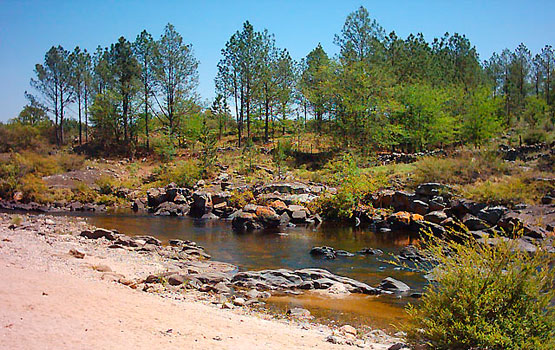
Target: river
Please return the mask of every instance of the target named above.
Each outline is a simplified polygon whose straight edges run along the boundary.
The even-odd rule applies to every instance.
[[[417,291],[421,291],[425,283],[425,279],[421,275],[401,269],[386,262],[403,247],[413,242],[416,238],[405,232],[376,233],[369,229],[363,229],[331,223],[324,223],[317,228],[307,227],[299,227],[283,228],[278,231],[261,231],[242,233],[232,232],[231,223],[219,220],[201,221],[186,217],[158,217],[124,212],[115,214],[77,214],[94,226],[117,230],[128,235],[152,235],[165,242],[173,238],[194,241],[201,245],[214,260],[231,263],[239,267],[239,271],[283,268],[294,269],[313,267],[324,268],[336,274],[350,277],[376,287],[383,278],[390,276],[406,283]],[[311,311],[318,321],[326,323],[365,325],[391,330],[406,318],[404,307],[408,302],[418,302],[414,299],[383,295],[377,296],[357,295],[353,294],[342,298],[329,298],[317,293],[306,293],[298,296],[284,296],[272,297],[267,307],[271,309],[283,311],[291,307],[302,307]],[[382,249],[385,254],[381,256],[365,256],[359,255],[331,260],[322,259],[311,256],[309,252],[312,247],[324,245],[353,252],[366,247]]]

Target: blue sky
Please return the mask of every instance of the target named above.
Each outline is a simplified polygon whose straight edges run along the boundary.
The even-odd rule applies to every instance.
[[[505,48],[513,49],[522,41],[535,53],[546,44],[555,45],[555,1],[378,1],[321,0],[271,1],[114,1],[56,0],[30,1],[0,0],[0,122],[16,116],[26,102],[23,95],[25,90],[31,91],[29,81],[33,74],[34,64],[42,62],[45,53],[51,46],[60,44],[69,50],[78,45],[91,51],[98,45],[107,46],[114,42],[122,35],[132,41],[141,30],[145,29],[158,38],[167,22],[172,22],[188,43],[192,43],[196,57],[200,60],[199,75],[199,92],[204,100],[214,97],[213,81],[221,49],[232,33],[239,29],[244,21],[248,20],[259,30],[266,28],[275,35],[278,46],[288,48],[295,60],[303,57],[320,42],[328,53],[337,54],[337,48],[333,43],[334,34],[339,33],[347,15],[363,4],[388,33],[393,30],[404,38],[410,33],[422,32],[428,41],[448,31],[465,34],[477,48],[482,60]]]

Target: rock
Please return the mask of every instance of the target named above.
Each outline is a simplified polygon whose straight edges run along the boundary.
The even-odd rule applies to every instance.
[[[238,211],[234,216],[232,222],[232,228],[236,231],[240,231],[238,232],[259,229],[263,227],[257,222],[257,218],[256,214],[242,211]]]
[[[108,240],[114,240],[115,238],[113,232],[111,231],[99,228],[91,232],[91,231],[86,230],[81,232],[80,236],[92,239],[106,238]]]
[[[501,206],[495,206],[493,207],[487,207],[479,211],[477,215],[478,218],[487,222],[492,225],[496,225],[497,223],[503,215],[503,214],[507,212],[509,210],[505,207]]]
[[[397,343],[392,345],[386,350],[395,350],[410,349],[406,344],[402,343]]]
[[[541,203],[545,205],[547,205],[553,203],[555,199],[553,196],[549,195],[546,195],[541,198]]]
[[[421,215],[425,215],[429,210],[429,205],[426,203],[420,200],[415,200],[410,203],[410,211]]]
[[[404,211],[400,211],[390,215],[387,219],[388,223],[395,229],[406,229],[410,227],[411,223],[418,221],[423,221],[423,216],[419,214],[415,214]]]
[[[269,228],[276,227],[280,225],[281,221],[280,216],[278,216],[276,212],[271,208],[270,207],[258,206],[255,213],[259,222],[261,222],[264,227]]]
[[[285,194],[304,194],[309,192],[309,188],[307,185],[300,183],[271,183],[260,186],[255,189],[255,194],[270,193],[276,193],[274,192]]]
[[[224,282],[220,282],[211,287],[213,288],[211,289],[220,294],[227,294],[231,292],[231,290]]]
[[[94,264],[93,269],[99,272],[112,272],[112,270],[109,266],[102,264],[98,264],[100,265],[95,265]]]
[[[415,195],[404,191],[396,191],[393,196],[392,199],[392,206],[393,206],[395,210],[399,211],[408,210],[410,207],[410,203],[415,199]]]
[[[337,256],[344,257],[353,257],[356,255],[354,254],[344,250],[336,250],[335,253]]]
[[[462,222],[468,229],[472,231],[483,230],[489,228],[489,225],[484,221],[470,214],[467,214],[463,217]]]
[[[350,293],[346,286],[342,283],[333,283],[327,290],[328,293],[332,294],[341,295],[348,294]]]
[[[541,239],[548,236],[548,228],[555,226],[555,211],[553,207],[549,205],[536,205],[532,206],[528,206],[517,211],[507,211],[498,222],[498,226],[502,228],[507,234],[511,234],[515,230],[522,229],[524,235],[529,237]],[[537,221],[539,217],[541,217],[541,221]]]
[[[224,302],[222,305],[222,309],[234,309],[234,305],[232,303],[228,302]]]
[[[174,274],[168,277],[168,283],[173,286],[181,285],[186,281],[186,277],[184,275],[178,274]]]
[[[283,212],[280,217],[280,225],[285,225],[289,224],[291,219],[288,213],[287,212]]]
[[[174,197],[173,202],[177,204],[186,204],[187,202],[185,196],[179,193]]]
[[[447,214],[443,211],[433,211],[423,216],[424,220],[430,222],[437,224],[442,224],[440,223],[448,218]]]
[[[345,325],[339,328],[339,332],[345,335],[349,335],[356,336],[357,334],[357,330],[353,327],[349,325]]]
[[[389,208],[393,206],[393,199],[395,192],[396,191],[388,190],[382,190],[378,192],[373,196],[372,200],[372,204],[374,208]]]
[[[136,212],[139,211],[143,211],[145,210],[145,206],[144,202],[140,199],[135,199],[132,204],[132,210]]]
[[[451,208],[447,209],[448,214],[452,214],[461,220],[466,214],[478,215],[478,212],[486,207],[486,204],[482,203],[479,203],[472,201],[464,199],[459,199],[451,202]]]
[[[323,257],[327,259],[334,259],[337,257],[335,249],[331,247],[324,246],[322,247],[314,247],[310,250],[310,254],[313,256]]]
[[[299,224],[306,223],[307,219],[307,212],[303,210],[297,210],[299,211],[295,211],[291,212],[291,221],[296,224]]]
[[[416,262],[423,262],[431,260],[423,254],[419,249],[412,245],[405,246],[407,247],[402,248],[399,254],[399,258],[405,260]]]
[[[211,194],[207,192],[199,191],[193,192],[191,206],[189,214],[194,217],[201,217],[205,214],[209,213],[212,209],[213,205],[212,203]]]
[[[172,202],[165,202],[156,207],[154,215],[161,216],[183,216],[189,214],[189,206],[185,204],[179,204]]]
[[[22,200],[23,198],[23,193],[20,191],[18,191],[14,193],[12,199],[14,200],[12,201],[18,202]]]
[[[206,213],[208,214],[204,214],[201,218],[203,220],[214,220],[219,219],[219,217],[213,213]]]
[[[154,208],[158,207],[161,204],[167,201],[168,199],[165,189],[159,188],[152,188],[148,190],[147,191],[147,203],[149,207]]]
[[[425,184],[421,184],[416,188],[415,193],[418,195],[428,197],[432,197],[437,196],[439,195],[441,190],[447,189],[447,187],[441,184],[437,183],[423,183]]]
[[[288,309],[286,313],[288,315],[295,318],[300,319],[308,319],[312,318],[310,311],[303,308],[301,308],[295,307],[297,308]]]
[[[237,306],[241,306],[240,307],[245,305],[246,301],[244,298],[237,297],[233,299],[233,305]]]
[[[203,273],[195,275],[194,277],[203,283],[216,284],[222,282],[226,282],[226,283],[230,281],[229,277],[227,274],[219,272],[203,272]]]
[[[81,259],[83,259],[85,257],[85,253],[83,253],[75,249],[70,249],[69,252],[69,254],[76,258]]]
[[[363,255],[383,255],[383,251],[379,249],[369,248],[364,248],[360,250],[356,253]]]
[[[333,335],[329,335],[325,340],[330,343],[335,344],[342,344],[345,342],[342,339],[337,336]]]
[[[406,292],[411,289],[410,288],[409,286],[402,282],[394,279],[390,277],[388,277],[381,281],[379,288],[384,290],[391,291],[392,291],[396,293],[401,293]]]
[[[287,205],[281,200],[277,199],[270,203],[270,207],[274,209],[278,214],[280,214],[284,213],[287,209]]]

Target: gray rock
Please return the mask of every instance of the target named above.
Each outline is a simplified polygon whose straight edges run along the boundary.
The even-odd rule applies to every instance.
[[[394,279],[390,277],[388,277],[381,281],[379,288],[384,290],[391,291],[397,293],[402,293],[406,292],[411,289],[408,285],[400,281]]]
[[[471,231],[484,230],[489,228],[489,226],[485,221],[478,218],[470,214],[466,214],[462,219],[462,223]]]
[[[508,208],[501,206],[497,206],[493,207],[487,207],[479,211],[477,215],[478,218],[487,222],[492,225],[496,225],[497,223],[503,215],[503,214],[507,212]]]
[[[158,207],[159,205],[168,200],[168,197],[166,193],[165,189],[159,188],[152,188],[148,190],[147,191],[147,203],[149,207],[154,208]]]
[[[337,256],[335,249],[331,247],[323,246],[321,247],[314,247],[310,250],[310,254],[313,256],[322,257],[328,259],[335,259]]]
[[[383,251],[379,249],[369,248],[364,248],[360,250],[356,253],[363,255],[383,255]]]

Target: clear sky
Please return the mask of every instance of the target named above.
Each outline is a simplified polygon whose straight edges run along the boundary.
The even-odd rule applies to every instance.
[[[157,39],[168,22],[172,23],[188,43],[192,43],[196,57],[200,60],[199,73],[199,92],[203,99],[214,98],[214,78],[221,49],[230,36],[248,19],[258,30],[266,29],[275,34],[277,46],[288,49],[296,60],[303,57],[320,42],[329,54],[337,54],[337,48],[333,43],[334,34],[339,33],[347,15],[363,4],[388,33],[393,30],[403,38],[412,33],[422,32],[428,41],[447,32],[465,34],[477,48],[481,59],[487,59],[492,53],[507,48],[513,49],[523,41],[534,54],[546,44],[555,45],[555,1],[516,1],[506,0],[456,1],[448,0],[436,1],[410,0],[404,1],[384,0],[354,1],[349,0],[215,1],[202,0],[160,1],[53,0],[33,1],[0,0],[0,121],[5,121],[17,115],[25,103],[24,90],[30,90],[29,81],[33,74],[34,64],[42,62],[45,52],[53,45],[61,45],[70,51],[77,45],[92,52],[98,45],[107,46],[123,35],[132,42],[138,33],[145,28]]]

